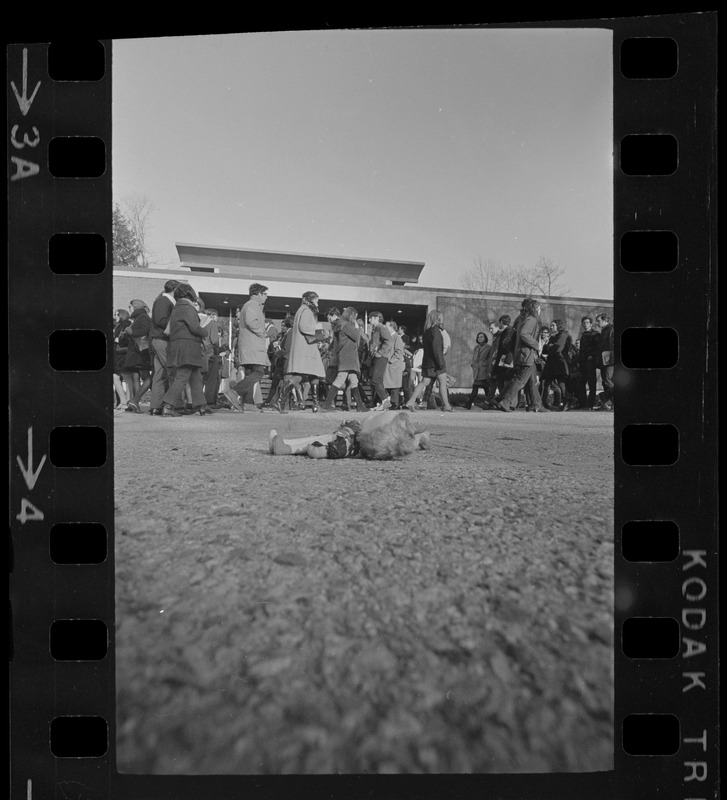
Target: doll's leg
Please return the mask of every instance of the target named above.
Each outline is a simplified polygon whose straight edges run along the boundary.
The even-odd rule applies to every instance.
[[[275,430],[271,430],[269,436],[269,450],[271,454],[278,455],[308,455],[308,445],[317,442],[325,446],[335,438],[335,434],[328,434],[320,436],[315,436],[284,440]]]

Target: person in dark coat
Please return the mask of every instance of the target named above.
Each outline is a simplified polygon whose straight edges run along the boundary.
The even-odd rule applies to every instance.
[[[198,313],[195,307],[196,293],[189,284],[181,284],[174,290],[175,306],[170,317],[170,341],[168,353],[168,366],[175,368],[174,379],[162,400],[162,416],[180,416],[181,412],[177,410],[182,404],[185,385],[189,384],[192,397],[192,407],[201,415],[213,413],[208,407],[202,389],[202,370],[206,365],[206,358],[202,349],[202,341],[205,335],[205,329],[201,326]]]
[[[371,361],[371,369],[372,407],[374,403],[377,398],[379,403],[374,406],[379,409],[386,409],[390,403],[390,398],[385,388],[383,379],[387,364],[393,350],[393,342],[390,329],[385,326],[383,314],[377,311],[372,311],[368,318],[371,329],[371,336],[369,346],[369,354]]]
[[[124,309],[118,309],[114,314],[114,326],[113,330],[114,348],[114,373],[113,378],[114,388],[119,401],[115,413],[123,413],[125,409],[121,407],[127,405],[128,397],[123,382],[124,377],[123,370],[128,346],[120,344],[119,340],[123,335],[126,342],[124,332],[128,325],[128,321],[130,316],[129,312]]]
[[[334,410],[338,392],[345,389],[347,382],[350,387],[351,393],[356,403],[356,411],[364,411],[364,401],[359,388],[359,374],[361,369],[359,359],[359,344],[361,332],[356,323],[357,317],[357,310],[352,307],[345,307],[333,326],[332,356],[332,363],[336,363],[336,375],[330,385],[324,402],[319,411],[326,412]]]
[[[492,367],[491,374],[495,382],[497,392],[502,395],[513,374],[513,361],[512,348],[514,331],[511,325],[511,317],[506,314],[498,318],[499,331],[494,337],[492,345]]]
[[[599,345],[599,366],[603,391],[598,394],[602,409],[613,409],[613,378],[615,359],[614,332],[614,326],[607,314],[602,313],[596,316],[596,326],[600,334]]]
[[[565,407],[566,389],[566,382],[569,376],[569,369],[566,357],[567,349],[571,342],[571,338],[566,329],[565,323],[560,318],[553,321],[555,332],[552,331],[547,343],[543,347],[543,353],[546,357],[541,379],[542,383],[541,395],[543,403],[546,407],[551,407],[547,401],[551,387],[554,396],[552,407],[559,411],[563,411]]]
[[[444,324],[442,312],[433,309],[427,316],[423,338],[422,379],[417,385],[413,393],[403,408],[411,411],[415,411],[415,404],[424,393],[430,383],[437,382],[444,411],[453,411],[449,401],[447,386],[446,362],[444,356],[444,341],[442,335],[442,329]]]
[[[133,299],[129,305],[130,316],[128,325],[125,331],[125,338],[119,339],[126,344],[127,350],[123,370],[125,379],[131,396],[127,404],[126,410],[135,413],[140,411],[139,402],[151,385],[149,350],[149,337],[150,327],[149,308],[143,300]]]
[[[476,337],[476,343],[473,352],[471,364],[473,372],[473,383],[471,392],[465,404],[465,409],[471,410],[481,387],[485,393],[485,401],[489,405],[488,397],[490,393],[492,380],[491,376],[492,346],[489,334],[481,330]]]
[[[169,387],[170,376],[167,370],[167,354],[169,342],[169,337],[165,330],[175,304],[173,292],[180,284],[179,280],[169,279],[164,285],[162,293],[157,296],[153,302],[150,318],[150,360],[153,371],[150,405],[150,415],[161,415],[162,397]]]
[[[598,331],[594,329],[592,317],[584,316],[581,321],[582,329],[580,340],[578,361],[581,380],[577,390],[579,404],[580,408],[593,408],[597,403],[596,394],[597,374],[600,352],[599,354],[600,335]]]
[[[519,390],[528,385],[530,393],[530,410],[541,411],[548,411],[542,405],[535,383],[536,368],[535,362],[539,349],[539,337],[540,327],[539,323],[540,305],[538,301],[532,298],[527,298],[523,301],[521,313],[514,327],[513,370],[513,376],[495,407],[503,411],[509,412],[517,406]]]

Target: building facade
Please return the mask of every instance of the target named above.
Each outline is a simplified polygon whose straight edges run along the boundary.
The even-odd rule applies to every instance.
[[[215,307],[222,316],[233,315],[247,301],[249,284],[256,282],[269,286],[266,316],[277,322],[298,308],[303,293],[312,290],[320,296],[321,322],[328,308],[354,306],[362,316],[374,310],[382,311],[386,320],[392,319],[405,326],[410,336],[422,333],[428,311],[436,309],[442,312],[452,345],[447,361],[448,372],[454,376],[456,388],[470,387],[472,378],[470,360],[477,333],[504,314],[517,318],[522,299],[519,295],[417,286],[424,263],[336,257],[186,244],[177,244],[181,269],[137,269],[113,268],[113,308],[126,308],[131,299],[142,299],[150,306],[169,278],[189,282],[207,306]],[[541,322],[547,324],[554,319],[563,319],[572,337],[579,338],[581,317],[606,312],[613,318],[613,300],[563,297],[542,297],[541,302]]]

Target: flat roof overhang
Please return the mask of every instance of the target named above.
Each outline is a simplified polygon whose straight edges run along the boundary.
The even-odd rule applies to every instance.
[[[335,307],[340,311],[347,306],[355,307],[359,315],[363,317],[373,311],[381,311],[386,321],[393,320],[400,324],[405,324],[410,331],[417,333],[423,326],[428,309],[426,304],[387,302],[353,302],[346,300],[338,300],[334,297],[321,300],[319,307],[319,321],[325,322],[328,309]],[[249,295],[226,292],[216,292],[200,290],[199,295],[207,307],[215,308],[221,316],[235,315],[238,309],[249,300]],[[301,302],[300,296],[271,295],[264,306],[265,316],[275,321],[284,319],[287,314],[294,314],[300,306]]]
[[[176,243],[181,266],[193,272],[214,272],[252,281],[320,282],[330,284],[379,286],[417,284],[425,262],[394,261],[368,258],[359,258],[233,248],[226,247]]]

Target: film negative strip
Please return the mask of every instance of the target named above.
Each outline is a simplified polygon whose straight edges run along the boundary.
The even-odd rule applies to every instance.
[[[703,800],[716,796],[718,783],[717,585],[716,217],[716,13],[546,23],[558,27],[601,27],[613,30],[615,233],[615,578],[614,635],[615,694],[613,770],[595,773],[262,776],[258,775],[135,775],[119,773],[116,760],[115,590],[113,428],[110,388],[113,367],[112,306],[112,40],[79,44],[20,42],[7,47],[11,497],[11,796],[15,798],[268,797],[280,796],[386,796],[408,792],[429,796],[660,798]]]

